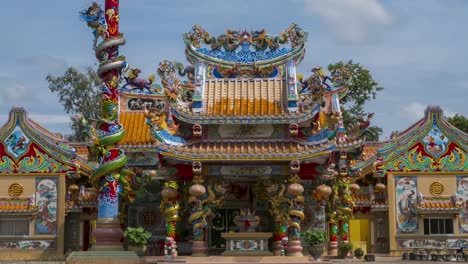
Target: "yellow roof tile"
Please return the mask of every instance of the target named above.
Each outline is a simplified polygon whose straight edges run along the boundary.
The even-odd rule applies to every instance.
[[[120,122],[125,130],[125,135],[119,144],[126,145],[151,144],[155,142],[154,138],[151,135],[149,126],[145,122],[144,112],[139,111],[122,111],[120,114]]]

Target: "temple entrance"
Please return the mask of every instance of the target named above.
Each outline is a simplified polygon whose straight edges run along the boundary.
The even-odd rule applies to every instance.
[[[227,191],[224,197],[224,203],[223,208],[218,209],[215,213],[212,219],[211,224],[208,229],[208,241],[209,253],[212,255],[220,255],[224,253],[229,243],[222,235],[226,233],[238,233],[244,231],[235,222],[236,217],[246,214],[250,214],[254,215],[260,219],[260,223],[257,227],[252,226],[248,232],[256,233],[265,232],[271,232],[271,217],[268,212],[268,201],[264,201],[256,198],[255,182],[247,181],[228,181],[227,186]],[[245,223],[250,226],[255,223]]]
[[[354,249],[358,248],[362,248],[363,249],[365,254],[370,251],[370,232],[369,219],[352,219],[349,224],[350,236],[349,241],[354,245]]]
[[[225,239],[221,237],[221,234],[226,232],[235,231],[235,227],[233,221],[235,216],[239,210],[235,208],[220,208],[217,212],[213,218],[211,227],[209,230],[208,241],[208,245],[210,250],[210,254],[215,255],[221,255],[225,251],[226,247],[226,243]]]

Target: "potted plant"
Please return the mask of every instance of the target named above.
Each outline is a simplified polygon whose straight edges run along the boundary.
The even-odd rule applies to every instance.
[[[324,250],[324,243],[326,239],[326,235],[324,230],[313,230],[309,229],[302,234],[301,238],[304,246],[308,246],[308,250],[310,254],[314,259],[315,261],[319,260]]]
[[[353,246],[351,243],[345,242],[341,242],[339,243],[338,244],[338,257],[342,258],[346,258],[346,257],[351,250],[352,250]]]
[[[363,259],[362,258],[364,254],[364,252],[362,248],[358,248],[354,250],[354,256],[359,259]]]
[[[148,242],[148,240],[151,236],[152,234],[141,227],[135,228],[131,227],[127,227],[123,234],[126,239],[127,239],[128,243],[129,244],[128,249],[136,252],[140,254],[143,254],[146,250],[146,246]]]

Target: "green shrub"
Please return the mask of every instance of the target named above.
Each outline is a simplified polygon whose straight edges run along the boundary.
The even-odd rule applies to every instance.
[[[136,246],[146,245],[148,241],[152,234],[141,227],[136,228],[130,227],[129,227],[124,231],[123,235],[127,238],[130,245],[138,245]]]
[[[354,250],[354,255],[357,257],[362,257],[364,254],[364,252],[362,248],[358,248]]]
[[[310,229],[301,234],[301,238],[304,243],[310,245],[310,246],[321,245],[326,241],[326,237],[325,232],[324,230],[312,230]]]

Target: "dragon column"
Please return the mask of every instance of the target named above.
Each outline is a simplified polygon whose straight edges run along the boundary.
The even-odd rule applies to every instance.
[[[119,214],[119,193],[125,191],[123,187],[130,172],[122,168],[127,161],[123,151],[119,148],[118,143],[124,136],[124,129],[118,122],[118,87],[121,71],[126,65],[125,58],[118,53],[118,47],[124,44],[125,40],[119,32],[119,0],[105,0],[105,11],[95,2],[88,9],[81,11],[81,17],[93,31],[94,37],[94,51],[99,62],[98,74],[102,81],[101,118],[96,122],[95,127],[90,129],[89,133],[92,139],[91,148],[97,154],[99,166],[93,176],[93,181],[99,192],[98,197],[98,213],[96,229],[94,233],[96,241],[95,250],[118,250],[122,248],[121,240],[122,232],[118,218]]]

